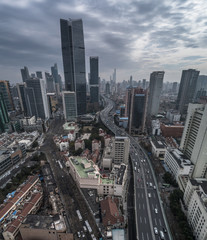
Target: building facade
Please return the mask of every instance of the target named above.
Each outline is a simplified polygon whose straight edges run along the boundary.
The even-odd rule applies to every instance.
[[[185,115],[187,112],[188,104],[194,102],[194,97],[196,89],[197,82],[199,74],[199,71],[198,71],[194,69],[190,69],[186,70],[183,70],[182,73],[180,85],[177,99],[176,106],[177,110],[182,114],[180,115]]]
[[[77,93],[68,91],[64,91],[62,92],[63,108],[64,116],[66,121],[76,121],[77,119],[77,109],[76,98],[76,94]]]
[[[21,73],[22,79],[23,82],[27,82],[25,81],[30,78],[29,71],[27,67],[25,65],[23,69],[20,69]]]
[[[99,58],[97,57],[90,57],[90,76],[89,80],[90,90],[90,102],[93,103],[99,103]]]
[[[14,110],[14,106],[12,94],[10,84],[10,82],[6,80],[0,80],[0,93],[2,93],[4,100],[5,103],[8,111],[12,111]]]
[[[151,73],[150,78],[149,92],[148,103],[148,115],[154,115],[158,114],[159,110],[160,98],[163,84],[164,74],[166,72],[162,71],[158,71]]]
[[[202,178],[207,177],[207,156],[206,158],[207,152],[207,105],[199,104],[189,104],[188,108],[186,121],[182,137],[180,146],[184,153],[192,162],[195,166],[193,174],[193,177],[197,177]]]
[[[83,25],[81,19],[75,20],[68,20],[60,19],[61,36],[62,52],[65,81],[65,91],[72,91],[76,93],[77,114],[82,115],[86,113],[86,87],[85,64],[85,48],[84,44]]]
[[[116,136],[114,139],[113,148],[114,164],[118,164],[116,165],[123,163],[127,165],[128,163],[129,153],[130,143],[130,139],[128,137],[124,137]]]

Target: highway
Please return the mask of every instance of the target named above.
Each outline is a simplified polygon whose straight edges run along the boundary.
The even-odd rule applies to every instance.
[[[127,134],[124,130],[115,125],[113,119],[114,103],[109,99],[104,97],[106,103],[106,107],[100,112],[100,117],[105,126],[109,128],[115,135],[124,136],[128,136],[130,139],[130,157],[132,162],[134,182],[135,211],[136,227],[136,234],[138,240],[156,240],[161,239],[168,240],[172,240],[168,225],[166,220],[164,211],[162,206],[162,202],[160,198],[159,191],[155,176],[150,161],[148,157],[137,141],[131,136]]]

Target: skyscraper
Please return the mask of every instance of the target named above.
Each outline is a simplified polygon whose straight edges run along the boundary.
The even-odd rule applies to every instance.
[[[49,74],[50,73],[45,72],[46,85],[47,91],[47,92],[52,93],[56,92],[55,91],[55,85],[54,76]]]
[[[129,109],[128,115],[128,119],[129,133],[131,134],[132,132],[136,134],[140,132],[144,132],[145,125],[146,119],[147,107],[147,103],[148,95],[147,90],[144,90],[140,88],[133,88],[132,90],[131,88],[131,93],[128,97],[132,98],[129,100],[128,98],[128,103],[130,103],[130,106],[128,106],[128,111]]]
[[[77,111],[76,106],[77,108],[76,100],[76,96],[75,92],[65,91],[62,92],[63,108],[64,116],[66,121],[76,121],[77,119]]]
[[[26,80],[27,90],[27,100],[29,100],[30,101],[26,103],[31,107],[29,107],[33,112],[33,107],[31,104],[33,103],[34,107],[36,104],[37,113],[34,115],[37,117],[41,117],[39,118],[45,119],[49,118],[49,113],[47,99],[45,85],[43,80],[41,79],[36,78],[32,78],[28,80]],[[30,99],[30,100],[28,99],[29,97]]]
[[[150,79],[149,91],[148,106],[148,114],[150,115],[154,115],[158,114],[160,101],[160,97],[162,89],[163,84],[164,72],[165,71],[156,71],[152,73],[151,72]]]
[[[43,79],[42,72],[40,71],[36,71],[36,74],[37,78],[42,79]]]
[[[13,97],[12,96],[11,89],[9,81],[5,80],[0,80],[0,93],[2,93],[4,100],[5,103],[8,111],[13,111],[14,109]]]
[[[90,73],[89,77],[90,91],[90,102],[93,103],[99,103],[99,61],[98,57],[90,57]]]
[[[68,20],[60,19],[61,37],[62,50],[63,64],[65,80],[65,87],[66,91],[72,91],[76,93],[77,105],[77,111],[78,115],[82,115],[86,113],[86,87],[85,64],[85,48],[84,44],[83,25],[81,19],[75,20]]]
[[[21,109],[22,112],[26,115],[27,115],[27,107],[26,103],[25,92],[26,84],[24,83],[18,83],[16,84],[19,98]]]
[[[180,146],[184,153],[192,162],[195,165],[193,173],[193,177],[202,178],[206,178],[207,176],[207,159],[206,155],[207,143],[207,105],[199,104],[191,104],[191,102],[188,106],[187,116],[185,126],[182,137]]]
[[[28,79],[30,78],[29,71],[27,67],[25,65],[23,69],[21,69],[21,73],[23,82],[24,82]]]
[[[4,98],[2,93],[0,93],[0,133],[3,133],[5,130],[5,124],[9,122],[9,119],[7,111],[6,105],[4,101]]]
[[[198,71],[194,69],[189,69],[187,70],[183,70],[182,73],[180,85],[178,95],[176,104],[176,108],[181,114],[182,115],[187,113],[188,104],[194,102],[194,97],[196,89],[197,82],[199,74],[199,71]]]

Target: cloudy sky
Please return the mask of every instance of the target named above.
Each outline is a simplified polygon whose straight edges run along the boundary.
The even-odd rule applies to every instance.
[[[56,62],[62,75],[62,60],[60,40],[60,33],[59,18],[83,19],[85,41],[87,73],[88,69],[89,56],[99,56],[100,62],[100,77],[108,80],[114,68],[117,69],[117,81],[128,80],[131,74],[135,80],[146,78],[148,81],[151,71],[161,70],[165,71],[165,81],[180,81],[181,73],[182,69],[195,68],[200,70],[200,74],[207,74],[207,0],[139,0],[135,1],[131,0],[15,0],[0,0],[0,79],[10,80],[12,83],[21,81],[21,77],[19,69],[26,65],[32,73],[37,70],[45,71],[49,71],[52,65]]]

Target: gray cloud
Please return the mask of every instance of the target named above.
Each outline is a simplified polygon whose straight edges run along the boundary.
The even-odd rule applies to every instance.
[[[100,57],[100,76],[108,80],[114,66],[116,67],[119,80],[128,79],[130,75],[133,75],[134,79],[149,78],[150,72],[157,70],[165,70],[166,73],[165,80],[172,81],[180,81],[174,77],[179,76],[182,68],[190,67],[194,64],[196,69],[198,67],[202,74],[206,74],[206,64],[203,60],[207,53],[207,44],[206,17],[203,11],[207,5],[206,1],[202,0],[198,3],[192,0],[159,0],[155,1],[151,0],[146,1],[124,0],[105,0],[101,1],[97,0],[70,0],[70,2],[63,0],[59,1],[51,0],[22,0],[13,2],[12,0],[0,1],[0,78],[11,80],[11,82],[19,81],[20,77],[20,73],[19,69],[25,65],[28,66],[31,72],[38,70],[49,71],[54,62],[57,62],[61,73],[62,73],[62,58],[61,54],[59,20],[61,18],[83,18],[86,53],[87,70],[89,56],[96,55]]]

